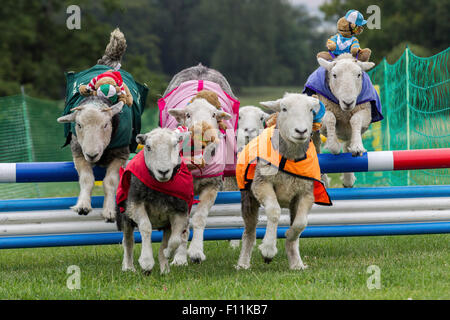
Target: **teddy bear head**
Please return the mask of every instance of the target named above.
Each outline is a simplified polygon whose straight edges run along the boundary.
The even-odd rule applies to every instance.
[[[357,36],[363,32],[363,27],[350,22],[344,17],[343,17],[338,20],[337,25],[338,32],[344,37],[349,38],[353,36]]]

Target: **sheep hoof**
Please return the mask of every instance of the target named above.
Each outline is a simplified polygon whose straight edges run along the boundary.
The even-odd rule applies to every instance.
[[[136,270],[133,266],[129,267],[131,266],[123,266],[122,269],[123,272],[134,272],[132,273],[136,272]]]
[[[195,258],[191,257],[190,259],[192,263],[199,264],[203,261],[202,260],[201,258]]]
[[[72,210],[78,213],[78,215],[88,215],[92,210],[92,208],[88,207],[82,207],[75,206],[71,207]]]
[[[351,145],[348,149],[349,152],[353,154],[351,155],[354,157],[358,157],[363,155],[367,150],[361,145]]]
[[[191,248],[192,246],[190,248],[188,251],[188,256],[189,254],[190,260],[194,263],[200,263],[206,259],[206,257],[202,251],[203,250],[193,249]]]
[[[308,268],[308,266],[301,263],[297,264],[296,264],[290,267],[291,270],[304,270]]]
[[[353,184],[352,186],[346,186],[344,183],[343,186],[345,188],[353,188]]]
[[[240,263],[235,266],[236,270],[246,270],[250,268],[250,264],[246,264]]]
[[[146,276],[150,276],[152,272],[152,270],[143,270],[143,275]]]
[[[186,257],[186,256],[175,255],[175,256],[171,264],[173,266],[187,266],[188,264]]]
[[[273,258],[262,257],[264,258],[264,262],[267,264],[270,264],[272,262]]]

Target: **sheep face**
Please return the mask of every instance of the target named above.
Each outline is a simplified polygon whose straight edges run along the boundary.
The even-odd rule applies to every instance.
[[[356,60],[349,54],[343,54],[333,61],[328,61],[318,57],[318,63],[328,71],[328,78],[327,80],[331,91],[338,100],[340,106],[343,111],[350,111],[355,108],[357,100],[362,88],[362,82],[363,76],[362,72],[371,69],[375,64],[371,62],[361,62]]]
[[[209,137],[213,136],[217,137],[218,127],[218,121],[223,120],[228,120],[232,118],[231,115],[223,111],[219,110],[204,99],[196,99],[184,108],[169,110],[169,114],[176,118],[179,123],[189,128],[194,128],[194,132],[198,130],[195,128],[203,128],[202,124],[206,122],[214,132],[208,132],[211,130],[204,131],[204,140],[209,140]],[[213,152],[215,144],[211,144],[212,148],[208,148],[210,152]]]
[[[241,107],[239,111],[239,116],[237,138],[237,145],[238,149],[243,148],[247,144],[261,132],[264,128],[264,124],[269,115],[257,107],[251,106]]]
[[[320,107],[319,100],[304,94],[294,94],[286,93],[283,98],[275,101],[261,102],[261,105],[279,113],[277,119],[277,128],[282,138],[286,141],[296,144],[307,143],[311,138],[314,113],[319,113]]]
[[[174,169],[181,163],[180,152],[181,147],[180,144],[185,138],[190,137],[189,132],[183,132],[179,133],[168,129],[157,128],[146,134],[139,134],[136,139],[138,143],[144,145],[144,154],[146,166],[154,178],[160,182],[166,182],[170,180],[174,173]]]
[[[93,164],[100,160],[104,151],[111,141],[112,129],[112,118],[122,110],[123,102],[120,102],[110,107],[108,105],[102,98],[88,98],[86,102],[82,102],[78,107],[74,108],[71,114],[58,118],[58,122],[62,123],[75,122],[75,127],[77,140],[81,147],[84,157],[88,162]]]

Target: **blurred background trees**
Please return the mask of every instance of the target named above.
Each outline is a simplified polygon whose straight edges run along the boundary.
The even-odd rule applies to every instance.
[[[125,33],[128,43],[128,49],[122,67],[132,73],[138,81],[147,83],[151,89],[151,104],[162,93],[172,75],[184,68],[199,63],[216,68],[226,75],[237,92],[241,86],[302,86],[307,76],[318,66],[314,55],[325,48],[326,39],[336,32],[335,21],[351,8],[360,10],[367,17],[366,9],[372,3],[381,7],[381,30],[366,30],[359,38],[362,46],[371,48],[373,52],[373,62],[378,62],[386,55],[390,63],[394,62],[403,51],[404,45],[409,44],[418,55],[431,55],[448,47],[450,24],[449,13],[450,1],[432,0],[425,2],[418,0],[372,1],[356,0],[330,0],[322,4],[320,8],[324,14],[324,19],[310,13],[305,6],[295,4],[302,1],[274,0],[155,0],[62,1],[54,0],[30,1],[24,0],[3,0],[0,9],[0,50],[0,97],[19,93],[22,84],[29,95],[54,99],[63,99],[65,86],[64,71],[80,71],[94,64],[101,55],[108,40],[110,31],[117,26]],[[81,30],[69,30],[66,26],[66,7],[75,3],[81,7]]]

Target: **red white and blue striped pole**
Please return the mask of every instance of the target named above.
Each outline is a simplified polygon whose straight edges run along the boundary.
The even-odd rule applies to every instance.
[[[378,171],[409,170],[427,169],[450,168],[450,148],[444,149],[427,149],[421,150],[387,151],[369,152],[360,157],[352,157],[350,153],[345,153],[337,155],[327,154],[319,154],[319,162],[323,173],[361,172]],[[78,175],[72,162],[47,162],[43,163],[0,163],[0,183],[19,183],[42,182],[69,182],[78,180]],[[106,171],[102,168],[94,167],[94,174],[97,180],[102,180]]]

